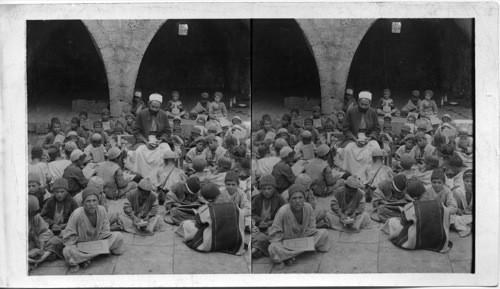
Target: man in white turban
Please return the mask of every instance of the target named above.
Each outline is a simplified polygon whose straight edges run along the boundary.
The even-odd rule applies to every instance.
[[[376,111],[370,107],[372,98],[372,94],[367,91],[361,91],[359,94],[358,106],[349,108],[344,121],[343,132],[345,136],[347,144],[344,149],[339,149],[337,156],[338,166],[346,170],[355,175],[360,176],[364,167],[371,164],[371,149],[375,147],[381,148],[376,140],[380,132],[380,126]]]
[[[161,107],[163,97],[157,93],[152,93],[149,98],[149,108],[143,110],[138,113],[133,131],[136,139],[136,151],[128,151],[128,157],[125,161],[125,166],[132,171],[140,174],[144,177],[148,177],[154,181],[156,181],[158,169],[163,163],[162,157],[165,151],[171,151],[172,149],[167,142],[170,140],[171,128],[167,115],[160,107]]]

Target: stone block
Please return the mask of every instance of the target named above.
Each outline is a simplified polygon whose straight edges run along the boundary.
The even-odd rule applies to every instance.
[[[377,273],[378,248],[378,244],[366,244],[344,243],[334,243],[328,252],[324,253],[322,261],[319,268],[318,273]]]
[[[38,268],[43,267],[66,267],[68,266],[65,261],[61,259],[57,259],[57,260],[50,262],[46,261],[41,264],[40,264]]]
[[[451,261],[451,265],[452,267],[453,273],[472,273],[472,261]]]
[[[363,229],[358,233],[350,233],[342,232],[340,235],[339,242],[344,243],[357,243],[368,244],[379,243],[380,237],[379,239],[380,231],[380,230],[377,223],[373,222],[372,227],[372,228],[367,229]]]
[[[173,236],[174,232],[167,230],[163,231],[165,232],[155,232],[154,235],[150,236],[145,236],[135,235],[132,243],[133,245],[142,246],[170,246],[174,245]]]
[[[463,238],[459,236],[459,234],[455,232],[450,232],[450,240],[453,244],[453,246],[448,253],[450,260],[455,261],[468,261],[472,260],[472,253],[473,249],[472,242],[472,235]]]
[[[63,267],[39,267],[35,269],[30,272],[29,273],[30,276],[42,276],[61,275],[66,275],[67,272],[69,267],[65,266]]]

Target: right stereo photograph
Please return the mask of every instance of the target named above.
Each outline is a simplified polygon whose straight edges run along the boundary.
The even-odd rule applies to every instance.
[[[417,18],[371,19],[251,19],[252,164],[251,231],[251,273],[474,273],[474,130],[475,69],[474,56],[474,19],[468,18]]]

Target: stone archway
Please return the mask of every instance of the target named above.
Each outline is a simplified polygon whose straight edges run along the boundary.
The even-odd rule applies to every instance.
[[[166,20],[82,20],[92,35],[95,42],[101,53],[106,70],[109,88],[110,106],[110,111],[112,116],[117,116],[121,114],[124,106],[131,101],[134,87],[142,58],[151,40],[158,30]]]

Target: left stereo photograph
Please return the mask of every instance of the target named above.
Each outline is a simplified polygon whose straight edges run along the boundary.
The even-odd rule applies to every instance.
[[[170,19],[161,20],[27,20],[26,26],[28,141],[26,153],[28,157],[27,204],[27,271],[29,275],[56,275],[193,274],[243,274],[251,272],[250,239],[250,219],[251,163],[250,159],[251,103],[250,19]]]

